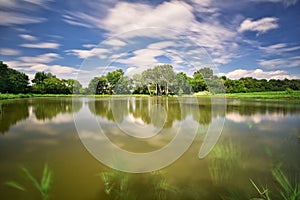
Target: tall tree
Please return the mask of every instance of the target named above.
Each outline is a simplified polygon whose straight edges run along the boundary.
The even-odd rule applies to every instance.
[[[118,83],[119,80],[123,77],[124,73],[122,69],[120,69],[110,72],[108,72],[106,76],[109,86],[110,93],[113,93],[114,91],[114,89]]]
[[[5,64],[1,61],[0,62],[0,92],[3,93],[27,93],[29,90],[29,79],[27,75],[16,70],[10,68]]]

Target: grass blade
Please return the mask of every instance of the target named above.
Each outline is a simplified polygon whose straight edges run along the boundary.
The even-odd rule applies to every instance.
[[[3,183],[8,186],[18,190],[26,192],[24,191],[26,191],[25,187],[18,183],[14,181],[10,181]]]

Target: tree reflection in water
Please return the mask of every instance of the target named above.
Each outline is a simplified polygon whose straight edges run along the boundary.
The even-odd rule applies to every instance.
[[[9,131],[10,127],[16,124],[20,121],[25,120],[30,117],[31,114],[34,114],[36,119],[45,121],[46,120],[50,120],[55,117],[59,114],[69,113],[73,113],[77,112],[81,109],[82,105],[82,101],[80,99],[76,100],[69,98],[36,98],[34,99],[30,99],[10,100],[0,101],[0,132],[3,134]]]

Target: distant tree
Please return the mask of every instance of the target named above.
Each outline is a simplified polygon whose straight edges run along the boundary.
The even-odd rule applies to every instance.
[[[124,73],[122,69],[120,69],[110,72],[107,73],[106,78],[108,82],[108,88],[110,91],[110,93],[113,93],[114,91],[114,89],[118,83],[119,80],[123,77]]]
[[[27,93],[29,90],[29,79],[27,75],[16,70],[10,68],[5,64],[1,61],[0,62],[0,92],[3,93]]]
[[[197,70],[199,71],[195,72],[192,79],[189,79],[190,84],[194,92],[205,91],[203,90],[208,90],[207,85],[205,81],[201,72],[201,71]]]
[[[114,91],[115,94],[131,94],[131,92],[133,89],[132,79],[129,78],[125,76],[120,79],[119,80],[117,85],[115,86]]]
[[[102,75],[104,76],[99,77],[95,77],[90,81],[88,86],[88,90],[90,94],[111,94],[111,93],[106,76]]]
[[[84,93],[82,86],[78,80],[70,79],[66,79],[68,80],[65,80],[67,88],[68,88],[69,93],[76,94],[80,94]]]
[[[190,83],[189,78],[185,73],[181,72],[178,72],[175,77],[173,87],[172,85],[171,89],[175,94],[190,94],[192,89]]]

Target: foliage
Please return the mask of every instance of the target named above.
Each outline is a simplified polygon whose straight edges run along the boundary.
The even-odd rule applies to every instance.
[[[28,76],[23,73],[19,72],[16,70],[9,68],[8,67],[8,66],[1,61],[0,62],[0,93],[11,93],[15,94],[20,93],[27,93],[29,90],[29,80]]]
[[[216,145],[209,156],[209,171],[212,178],[212,180],[215,184],[219,184],[221,182],[228,181],[233,175],[233,168],[237,166],[238,166],[238,161],[240,160],[241,156],[240,150],[238,146],[233,144],[234,143],[230,142],[227,144],[220,144]]]
[[[289,79],[280,80],[270,79],[272,80],[261,79],[257,79],[250,77],[246,77],[236,80],[232,80],[224,76],[219,77],[214,74],[212,69],[204,67],[195,72],[192,77],[187,76],[184,72],[175,72],[172,65],[167,64],[159,65],[147,69],[140,74],[136,74],[131,77],[125,77],[122,69],[118,69],[101,76],[94,77],[89,83],[87,88],[83,89],[81,84],[77,80],[69,79],[59,79],[54,74],[43,72],[37,72],[32,81],[33,85],[29,87],[29,80],[27,75],[10,68],[1,61],[0,64],[0,93],[27,93],[32,92],[38,94],[81,94],[85,93],[106,95],[104,94],[139,94],[162,95],[179,95],[196,93],[204,91],[208,91],[212,94],[225,93],[245,93],[273,91],[284,91],[288,95],[294,95],[295,91],[300,90],[300,80],[296,79],[288,80]]]
[[[43,200],[47,200],[49,198],[49,194],[53,180],[53,173],[48,166],[48,164],[45,164],[44,167],[42,175],[40,181],[35,177],[32,174],[26,167],[22,167],[21,169],[25,176],[27,180],[29,180],[35,187],[40,193]],[[8,186],[21,191],[26,191],[26,188],[19,183],[14,181],[9,181],[5,183]]]
[[[258,189],[260,188],[255,184],[253,180],[250,179],[250,181],[253,186],[259,195],[261,197],[257,198],[252,198],[252,200],[257,200],[261,199],[262,200],[266,199],[267,200],[271,200],[270,196],[269,195],[269,190],[268,190],[266,186],[266,188],[262,187],[262,189]]]
[[[169,199],[168,196],[171,193],[178,193],[177,188],[170,184],[168,181],[160,171],[154,171],[156,172],[152,172],[153,180],[152,184],[153,184],[155,196],[157,200],[165,200]]]
[[[33,85],[32,86],[32,91],[33,93],[42,94],[71,94],[75,93],[77,94],[82,92],[82,86],[77,80],[69,79],[66,80],[57,78],[56,76],[50,73],[41,72],[37,72],[35,75],[34,79],[32,81]]]
[[[294,185],[290,182],[286,176],[282,171],[279,166],[272,169],[272,174],[275,179],[279,184],[279,185],[281,188],[280,193],[281,197],[285,200],[299,200],[300,198],[300,183],[295,183]]]
[[[103,172],[99,174],[104,184],[104,190],[107,195],[112,199],[123,200],[130,200],[135,199],[134,195],[130,193],[129,186],[130,182],[129,181],[129,177],[126,173],[118,171],[113,171],[109,172]]]

